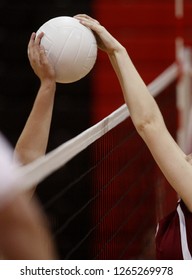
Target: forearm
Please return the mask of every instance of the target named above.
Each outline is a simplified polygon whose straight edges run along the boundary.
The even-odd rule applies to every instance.
[[[137,71],[132,62],[125,49],[122,47],[118,49],[114,53],[109,55],[109,58],[116,73],[120,83],[123,93],[125,101],[127,105],[133,122],[135,127],[140,135],[143,139],[151,151],[154,157],[156,157],[154,151],[156,151],[156,136],[166,134],[168,139],[170,137],[164,121],[163,117],[157,104],[155,100],[148,90],[148,89],[144,82]],[[179,148],[175,141],[172,141],[172,145],[174,145],[181,155],[185,158],[186,156],[184,152]]]
[[[130,112],[131,117],[134,124],[139,133],[143,136],[143,134],[149,125],[162,125],[164,124],[162,116],[158,107],[154,99],[149,92],[147,87],[140,76],[133,64],[125,49],[125,48],[121,47],[108,56],[119,80],[124,96],[124,98]]]
[[[56,88],[55,82],[49,81],[41,83],[41,84],[31,112],[29,116],[25,126],[17,142],[15,149],[15,153],[19,158],[20,163],[24,165],[29,163],[41,156],[45,154],[47,146],[53,110],[55,91],[55,86]]]

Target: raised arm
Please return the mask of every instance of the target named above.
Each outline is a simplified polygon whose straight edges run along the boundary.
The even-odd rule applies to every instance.
[[[17,142],[15,149],[15,153],[19,159],[20,163],[24,165],[31,162],[41,156],[45,154],[47,146],[51,122],[53,109],[56,86],[55,77],[55,73],[54,69],[47,59],[44,48],[39,45],[43,36],[43,32],[36,37],[35,32],[31,36],[28,46],[28,55],[31,66],[35,73],[38,77],[40,81],[40,87],[37,94],[36,98],[31,111],[24,128]]]
[[[168,131],[158,106],[156,102],[149,92],[147,87],[140,76],[132,62],[125,48],[102,26],[95,20],[86,15],[77,15],[76,18],[80,20],[81,23],[93,30],[96,36],[99,47],[108,54],[110,60],[119,80],[123,93],[125,101],[129,109],[131,117],[136,129],[145,142],[163,173],[171,185],[183,200],[191,212],[192,210],[192,168],[188,160],[186,160],[186,156],[174,140]]]
[[[0,204],[0,254],[5,259],[52,259],[56,258],[55,250],[48,224],[39,204],[34,198],[29,201],[29,193],[16,193],[15,195],[11,189],[4,190],[3,187],[8,186],[12,181],[12,173],[7,176],[9,169],[9,162],[2,162],[0,176],[0,191],[1,195]],[[53,109],[56,86],[55,79],[55,72],[47,58],[44,50],[40,45],[43,34],[42,32],[37,38],[35,33],[33,33],[28,44],[28,56],[32,68],[40,80],[40,87],[30,114],[28,118],[25,126],[17,142],[14,153],[20,164],[24,165],[32,161],[45,154],[47,146]],[[3,151],[6,159],[6,151],[9,155],[9,150],[2,146]],[[2,186],[7,182],[7,185]]]

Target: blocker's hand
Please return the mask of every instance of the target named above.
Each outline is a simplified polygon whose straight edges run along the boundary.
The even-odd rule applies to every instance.
[[[97,42],[98,46],[101,50],[106,52],[108,55],[113,54],[113,52],[117,51],[123,47],[100,23],[96,20],[85,14],[79,14],[75,16],[74,17],[80,21],[80,23],[89,28],[94,32]]]
[[[38,36],[35,35],[37,34],[33,32],[30,38],[28,45],[28,57],[32,68],[41,81],[48,80],[52,81],[50,80],[55,81],[55,72],[54,68],[47,58],[46,53],[44,48],[41,44],[41,39],[43,38],[44,34],[42,31]]]

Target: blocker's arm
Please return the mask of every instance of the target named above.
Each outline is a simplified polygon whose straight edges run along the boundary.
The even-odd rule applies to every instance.
[[[24,165],[31,162],[41,156],[45,154],[47,146],[50,128],[52,116],[54,101],[56,87],[55,78],[55,74],[54,70],[52,66],[49,62],[46,56],[44,49],[40,45],[41,38],[43,37],[43,33],[39,34],[36,39],[36,35],[34,32],[31,36],[28,46],[28,55],[31,66],[35,73],[40,79],[40,87],[37,94],[34,104],[25,126],[17,142],[15,149],[15,154],[18,156],[20,163]]]
[[[126,50],[104,27],[100,25],[98,21],[93,19],[86,15],[78,15],[77,17],[81,22],[81,23],[90,28],[95,32],[97,38],[98,46],[107,53],[120,83],[123,93],[125,101],[129,109],[132,120],[138,132],[145,142],[163,173],[171,185],[183,200],[191,212],[192,210],[192,168],[190,164],[186,159],[186,155],[184,153],[179,147],[170,134],[167,129],[161,113],[156,102],[149,92],[147,87],[134,66]]]

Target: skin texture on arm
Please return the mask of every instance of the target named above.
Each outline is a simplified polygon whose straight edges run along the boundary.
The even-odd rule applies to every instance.
[[[24,128],[16,144],[15,151],[15,158],[17,157],[21,165],[25,165],[45,154],[47,146],[50,129],[51,122],[54,103],[55,91],[56,91],[55,72],[53,66],[49,62],[46,56],[44,48],[40,44],[41,40],[43,36],[43,32],[36,37],[36,33],[32,33],[28,46],[28,55],[31,66],[40,81],[40,87],[37,94],[36,98],[31,111]],[[32,195],[35,188],[34,187],[30,195]]]
[[[82,24],[92,29],[96,36],[99,47],[108,54],[109,58],[120,83],[123,93],[125,101],[129,109],[132,120],[135,127],[139,134],[145,142],[152,154],[155,160],[172,187],[173,187],[178,194],[183,200],[190,211],[192,211],[192,168],[183,151],[179,147],[170,134],[167,129],[161,113],[156,102],[149,92],[145,84],[137,71],[126,50],[108,31],[95,20],[86,15],[77,15],[76,18],[79,19]]]
[[[37,94],[33,107],[22,132],[18,140],[15,148],[15,152],[19,158],[20,163],[24,165],[31,162],[41,156],[45,154],[47,146],[50,128],[52,116],[56,86],[55,77],[55,72],[52,66],[49,62],[46,56],[44,49],[40,46],[40,42],[43,36],[43,32],[36,38],[35,32],[31,36],[28,46],[28,55],[31,66],[35,73],[40,79],[40,87]]]
[[[0,203],[0,255],[5,259],[27,259],[31,260],[36,259],[56,259],[56,253],[46,217],[43,212],[39,203],[34,197],[29,201],[29,192],[14,193],[14,189],[8,184],[14,184],[14,176],[8,167],[12,165],[12,160],[11,152],[6,145],[2,145],[4,157],[1,168],[0,188],[1,192]],[[38,92],[31,112],[24,128],[18,140],[14,151],[16,160],[15,164],[16,166],[19,159],[19,164],[24,165],[45,154],[48,140],[53,108],[56,87],[55,78],[55,72],[47,58],[44,50],[40,45],[43,32],[37,38],[35,33],[33,33],[28,44],[28,54],[30,63],[33,70],[40,80],[40,87]],[[3,187],[7,187],[4,192]]]

